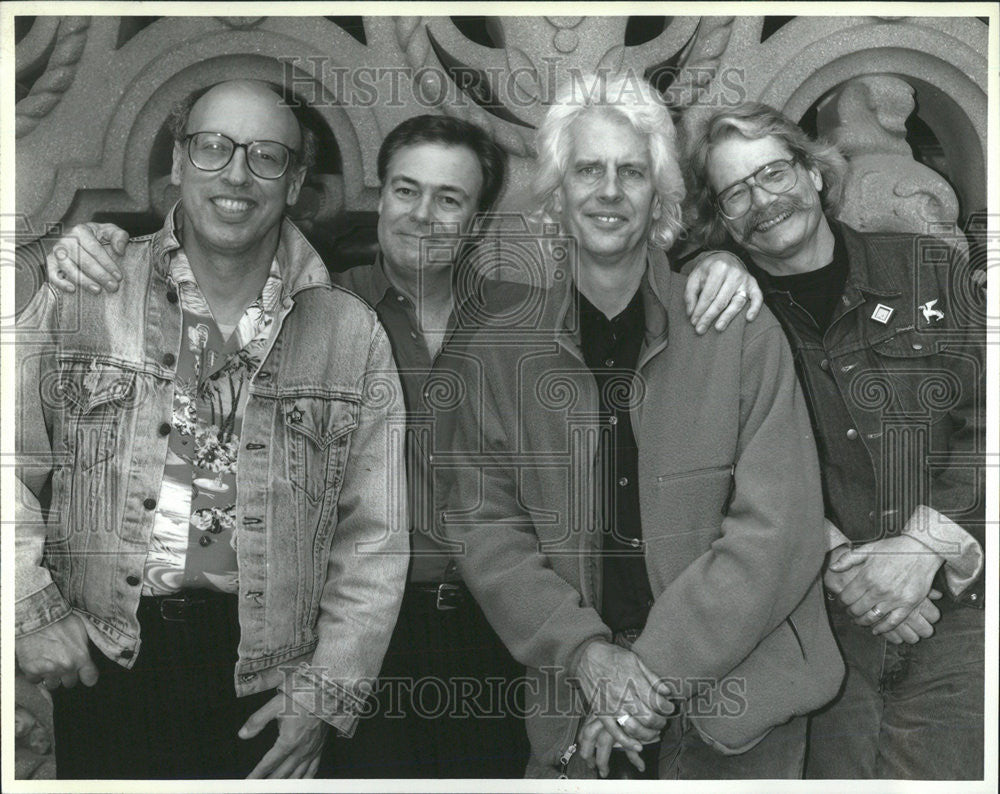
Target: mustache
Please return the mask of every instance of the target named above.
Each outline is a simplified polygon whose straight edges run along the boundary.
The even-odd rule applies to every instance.
[[[751,210],[744,219],[744,234],[750,234],[761,221],[770,219],[789,211],[793,212],[810,208],[811,204],[793,196],[788,196],[777,200],[766,208],[759,210]]]

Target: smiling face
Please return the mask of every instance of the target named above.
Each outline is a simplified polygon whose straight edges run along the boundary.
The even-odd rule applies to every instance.
[[[420,143],[404,147],[395,152],[388,163],[379,201],[378,239],[386,269],[391,278],[394,273],[409,282],[421,268],[449,268],[452,262],[446,260],[421,262],[421,238],[431,234],[432,224],[446,224],[457,233],[464,233],[477,210],[483,183],[482,169],[476,156],[469,148],[435,143]]]
[[[229,256],[253,258],[257,255],[266,258],[273,255],[285,207],[296,202],[304,177],[304,169],[290,166],[281,178],[269,180],[256,177],[247,166],[245,149],[237,148],[227,166],[218,171],[201,171],[190,162],[186,144],[175,144],[173,154],[172,183],[180,186],[184,219],[183,235],[185,248]],[[239,143],[261,140],[277,141],[294,150],[301,147],[299,126],[290,108],[278,106],[281,98],[259,83],[236,81],[215,86],[192,106],[185,132],[189,134],[197,132],[219,132]]]
[[[652,165],[646,137],[639,133],[624,118],[599,112],[587,112],[574,121],[570,128],[571,144],[566,173],[554,198],[554,209],[560,214],[565,230],[576,237],[582,254],[595,260],[616,263],[646,244],[652,222],[659,217],[660,209],[652,177]]]
[[[747,250],[757,264],[772,272],[785,272],[779,264],[795,260],[816,243],[818,232],[827,227],[819,192],[823,184],[819,172],[796,162],[797,183],[786,193],[775,195],[753,185],[751,207],[743,217],[731,220],[723,218],[723,223],[735,241]],[[782,142],[771,136],[752,140],[735,134],[713,145],[707,160],[708,183],[716,194],[752,174],[763,166],[776,160],[792,160],[792,154]]]

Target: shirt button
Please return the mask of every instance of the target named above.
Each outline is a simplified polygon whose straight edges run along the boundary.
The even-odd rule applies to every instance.
[[[167,367],[172,367],[176,362],[176,356],[172,353],[167,353],[163,355],[162,361],[163,365]]]
[[[397,301],[399,302],[403,302],[405,301],[405,297],[402,295],[397,295]]]
[[[166,293],[166,298],[169,303],[174,304],[178,303],[178,296],[175,291],[171,290]]]
[[[131,586],[135,586],[139,585],[141,580],[138,576],[132,575],[128,575],[126,579],[127,584]]]
[[[642,546],[642,542],[639,538],[634,538],[630,540],[630,545],[634,548],[638,549]]]
[[[120,658],[127,659],[131,659],[135,653],[130,649],[126,649],[120,652]]]
[[[604,361],[604,365],[607,367],[613,367],[615,362],[613,358],[609,358]]]
[[[976,593],[971,593],[969,596],[969,600],[972,601],[977,601],[978,599],[978,594]]]
[[[211,538],[207,535],[202,535],[199,540],[199,544],[203,547],[209,546],[213,542]]]
[[[613,426],[617,424],[618,420],[616,416],[611,416],[608,421],[609,421],[609,424]]]
[[[412,339],[416,340],[417,339],[417,335],[416,332],[412,331],[410,331],[410,335]]]
[[[859,435],[857,429],[852,428],[847,431],[846,435],[849,440],[856,440]]]
[[[153,510],[156,506],[157,500],[151,497],[147,497],[143,502],[144,508],[148,510]]]
[[[158,431],[161,436],[168,436],[171,430],[171,426],[169,422],[164,422],[159,426]]]
[[[912,349],[917,350],[919,350],[918,351],[923,349],[923,347],[922,343],[916,342],[915,341],[912,345]]]
[[[830,367],[829,362],[827,359],[823,359],[820,363],[820,368],[824,371],[828,371]]]
[[[628,485],[629,481],[627,477],[623,477],[618,480],[618,484],[619,486],[624,487]]]

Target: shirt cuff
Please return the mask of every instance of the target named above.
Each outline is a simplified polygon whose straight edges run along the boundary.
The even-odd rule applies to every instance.
[[[828,519],[824,519],[824,523],[827,537],[827,551],[831,551],[836,548],[845,544],[850,545],[851,541],[839,529],[835,524]]]
[[[984,553],[978,542],[958,524],[939,512],[925,505],[918,505],[901,533],[913,538],[941,556],[944,560],[945,581],[952,595],[957,597],[980,576],[984,565]]]

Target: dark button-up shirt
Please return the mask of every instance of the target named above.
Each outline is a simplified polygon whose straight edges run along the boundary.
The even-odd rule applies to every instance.
[[[644,559],[638,488],[638,451],[629,409],[631,391],[643,338],[645,322],[641,295],[638,290],[628,306],[611,320],[579,293],[581,352],[597,383],[601,416],[606,418],[609,431],[601,436],[599,454],[600,478],[598,514],[603,516],[603,593],[601,615],[607,625],[615,632],[627,629],[641,629],[645,624],[653,599]]]
[[[389,338],[404,394],[407,416],[405,451],[408,488],[408,510],[411,532],[411,559],[409,582],[437,583],[460,580],[445,542],[434,534],[433,479],[430,462],[432,450],[434,408],[436,399],[446,399],[452,385],[446,370],[435,366],[439,356],[432,360],[412,301],[393,286],[386,275],[381,254],[373,265],[354,268],[332,276],[334,282],[354,292],[374,308]],[[445,344],[455,329],[454,312],[448,323]]]

